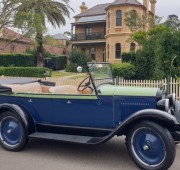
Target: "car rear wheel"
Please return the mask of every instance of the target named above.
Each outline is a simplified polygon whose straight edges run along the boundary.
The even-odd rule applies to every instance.
[[[25,128],[23,123],[19,116],[12,112],[8,111],[3,113],[0,116],[0,142],[3,148],[10,151],[18,151],[22,149],[24,147],[28,140],[28,138],[25,132]]]
[[[144,170],[167,170],[172,164],[174,160],[176,151],[174,141],[171,135],[168,130],[157,124],[149,121],[143,121],[134,126],[127,136],[127,148],[131,157],[137,165],[139,167]]]

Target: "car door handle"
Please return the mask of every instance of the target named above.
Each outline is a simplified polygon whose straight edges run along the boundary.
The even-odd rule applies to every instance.
[[[67,104],[71,104],[73,103],[69,100],[65,103]]]

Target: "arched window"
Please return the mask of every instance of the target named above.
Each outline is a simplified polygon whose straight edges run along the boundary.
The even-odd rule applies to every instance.
[[[116,45],[116,47],[115,51],[116,49],[115,53],[115,57],[116,59],[120,59],[121,57],[121,44],[120,43],[116,43],[115,47]]]
[[[137,11],[133,10],[131,12],[131,17],[132,25],[135,26],[137,25]]]
[[[109,59],[109,44],[107,44],[107,59]]]
[[[108,30],[110,27],[110,13],[108,13]]]
[[[122,12],[123,11],[120,10],[116,11],[116,26],[122,26]]]
[[[130,50],[131,52],[135,52],[136,48],[136,44],[135,43],[131,43],[130,46]]]

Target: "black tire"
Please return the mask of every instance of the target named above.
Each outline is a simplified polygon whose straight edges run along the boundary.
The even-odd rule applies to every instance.
[[[149,121],[143,121],[137,124],[132,128],[127,136],[127,148],[130,155],[132,159],[140,169],[145,170],[167,170],[172,164],[174,160],[176,152],[175,145],[174,141],[169,131],[165,128],[161,126],[156,123]]]
[[[10,111],[6,111],[0,115],[0,143],[3,148],[9,151],[20,151],[26,144],[28,140],[28,138],[27,133],[26,133],[24,124],[21,119],[18,115]]]

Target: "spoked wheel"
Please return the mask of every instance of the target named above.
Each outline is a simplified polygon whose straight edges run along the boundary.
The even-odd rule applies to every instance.
[[[12,151],[18,151],[22,149],[25,145],[26,144],[28,139],[27,136],[25,132],[25,127],[24,129],[23,123],[19,117],[20,116],[18,116],[12,112],[7,111],[7,112],[2,113],[0,116],[0,142],[2,146],[3,147],[7,150]]]
[[[175,156],[175,146],[174,141],[171,135],[168,130],[162,127],[155,123],[149,121],[145,121],[140,123],[135,126],[134,127],[127,136],[127,148],[131,157],[137,165],[139,167],[144,170],[167,170],[172,164],[174,160]]]

